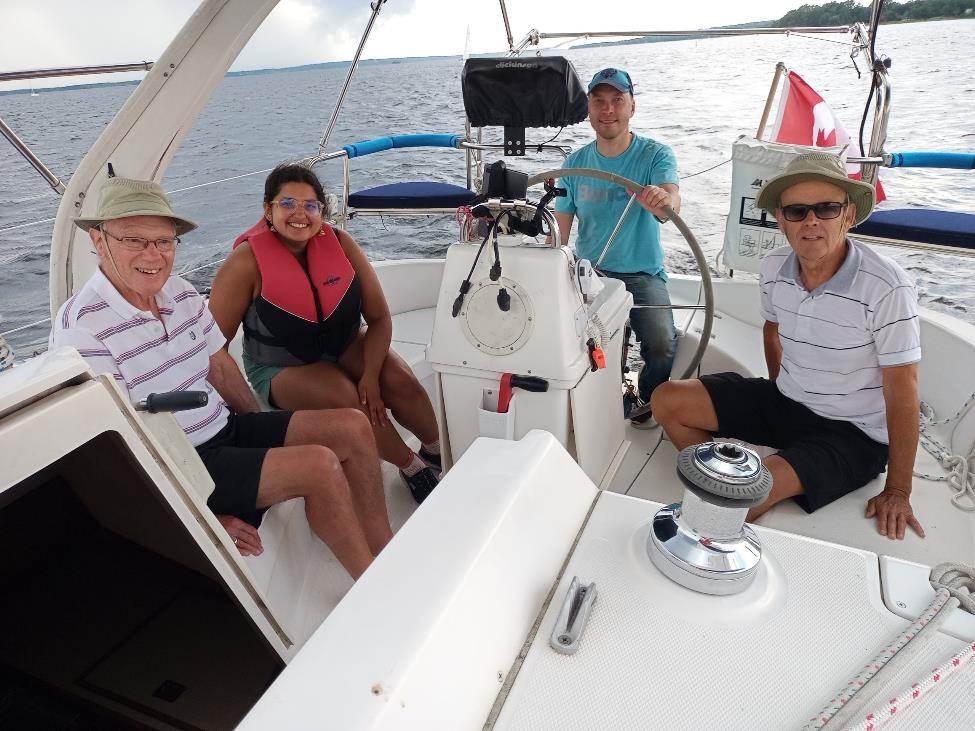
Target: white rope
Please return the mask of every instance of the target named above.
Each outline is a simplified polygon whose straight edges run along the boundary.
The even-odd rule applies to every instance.
[[[0,371],[2,371],[12,367],[14,358],[12,349],[0,335]]]
[[[964,667],[970,673],[972,666],[966,664],[975,657],[975,642],[969,642],[965,647],[896,696],[877,709],[864,715],[855,725],[847,727],[851,731],[873,731],[905,708],[938,687],[943,686],[949,676]],[[930,582],[937,595],[951,595],[945,604],[945,616],[955,606],[959,606],[964,610],[975,615],[975,569],[959,563],[943,563],[931,570]]]
[[[888,721],[905,708],[926,696],[936,688],[942,686],[948,677],[963,667],[972,672],[973,665],[965,665],[975,657],[975,642],[971,642],[960,651],[929,673],[926,678],[914,683],[896,697],[889,700],[887,704],[879,710],[868,713],[857,724],[847,727],[850,731],[875,731],[882,724]]]
[[[975,510],[975,443],[966,455],[957,455],[952,453],[949,447],[937,439],[933,433],[933,427],[951,425],[947,439],[951,444],[956,429],[975,401],[974,392],[953,417],[937,421],[934,409],[927,403],[922,401],[920,407],[920,426],[919,443],[946,471],[947,475],[935,475],[914,471],[914,477],[937,482],[947,482],[952,492],[951,501],[958,508],[970,512]]]
[[[897,712],[897,708],[917,699],[924,690],[970,659],[974,649],[965,648],[926,678],[914,684],[902,695],[890,700],[884,708],[870,713],[865,713],[874,691],[923,654],[943,623],[955,608],[960,606],[964,611],[975,612],[975,569],[960,563],[943,563],[931,570],[930,582],[935,591],[935,597],[910,628],[900,634],[840,690],[817,715],[810,719],[803,730],[849,728],[848,723],[860,723],[856,728],[875,728],[878,717],[885,714],[887,718]],[[869,686],[870,692],[864,692]]]
[[[864,667],[829,701],[823,709],[808,721],[803,731],[844,728],[849,719],[858,715],[869,700],[869,695],[863,695],[862,691],[873,681],[870,688],[878,687],[878,678],[889,677],[893,669],[904,664],[928,644],[934,634],[921,632],[930,625],[936,632],[947,616],[947,612],[941,612],[950,602],[952,607],[957,605],[945,588],[937,593],[933,602],[908,629],[901,633]],[[914,652],[902,652],[909,644]],[[891,664],[895,657],[898,661]]]
[[[936,591],[943,589],[947,590],[951,596],[958,600],[960,606],[966,611],[975,615],[975,569],[962,563],[948,562],[937,565],[931,570],[930,581],[932,588]]]

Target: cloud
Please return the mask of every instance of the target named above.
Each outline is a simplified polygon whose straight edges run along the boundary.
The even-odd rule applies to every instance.
[[[81,2],[38,0],[1,0],[0,21],[6,33],[0,48],[0,69],[7,70],[132,62],[157,58],[198,5],[198,0],[140,0],[124,3],[113,0],[88,0]],[[595,4],[590,0],[506,0],[515,44],[533,27],[544,32],[565,31],[677,29],[776,18],[800,3],[796,0],[754,0],[748,3],[633,3],[616,0]],[[366,59],[490,52],[502,52],[508,48],[498,0],[387,0],[363,54]],[[371,12],[369,0],[281,0],[242,52],[233,69],[252,69],[351,59]],[[25,86],[20,82],[2,87]]]

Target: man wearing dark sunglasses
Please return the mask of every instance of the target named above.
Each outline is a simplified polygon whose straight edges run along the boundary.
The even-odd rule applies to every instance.
[[[665,220],[664,205],[680,211],[680,199],[676,158],[670,147],[630,131],[630,121],[636,109],[633,83],[626,70],[607,68],[596,73],[588,86],[589,120],[596,134],[596,140],[571,154],[563,165],[567,168],[592,168],[622,176],[645,186],[639,195],[632,198],[627,190],[614,183],[591,177],[570,177],[560,181],[568,196],[556,199],[555,214],[563,244],[567,242],[574,218],[578,216],[579,224],[576,252],[580,258],[589,259],[601,274],[621,280],[633,296],[634,306],[630,314],[631,326],[640,344],[640,351],[644,364],[638,379],[639,396],[644,403],[657,385],[669,378],[676,347],[676,335],[667,287],[663,248],[660,243],[660,223]],[[650,425],[648,412],[633,420],[634,426]]]
[[[894,262],[848,236],[850,228],[868,218],[875,202],[873,186],[847,178],[844,162],[834,155],[820,152],[803,154],[762,187],[756,204],[774,215],[790,246],[771,250],[761,265],[761,310],[765,321],[763,336],[769,378],[745,378],[734,372],[663,384],[652,399],[654,414],[678,449],[719,436],[738,438],[780,450],[763,460],[773,476],[773,490],[767,502],[748,511],[750,521],[790,496],[809,513],[868,483],[887,467],[884,490],[866,501],[865,518],[875,518],[880,535],[903,540],[908,525],[922,539],[925,534],[911,507],[912,473],[918,441],[918,363],[921,357],[917,296],[912,279]]]

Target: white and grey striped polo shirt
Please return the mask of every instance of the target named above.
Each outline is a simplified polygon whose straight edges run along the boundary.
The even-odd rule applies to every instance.
[[[761,309],[764,319],[777,323],[783,350],[781,366],[776,382],[780,392],[826,418],[850,421],[877,442],[888,443],[881,368],[919,362],[921,354],[917,296],[913,282],[898,264],[861,243],[850,238],[847,256],[832,278],[812,292],[805,291],[800,278],[797,258],[789,246],[777,248],[764,257],[761,267]]]
[[[220,396],[207,381],[209,358],[223,346],[225,340],[202,298],[191,284],[177,276],[170,277],[156,298],[161,320],[129,303],[98,268],[78,293],[63,304],[54,321],[49,341],[49,347],[70,346],[76,348],[95,372],[112,374],[133,401],[141,400],[151,393],[188,390],[201,390],[208,392],[209,402],[205,407],[173,413],[194,447],[200,445],[218,433],[227,423],[229,411]]]

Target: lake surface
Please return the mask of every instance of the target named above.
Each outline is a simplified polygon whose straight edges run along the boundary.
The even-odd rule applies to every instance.
[[[691,225],[712,261],[722,246],[731,176],[731,144],[740,134],[755,134],[776,62],[783,61],[822,94],[855,138],[869,87],[869,77],[858,78],[842,36],[815,38],[791,36],[712,39],[572,50],[566,52],[585,82],[600,68],[611,65],[627,69],[635,81],[637,110],[631,126],[636,132],[672,145],[679,161],[684,219]],[[204,287],[234,238],[259,218],[264,172],[212,185],[205,184],[267,169],[280,162],[314,155],[347,71],[331,68],[229,77],[222,82],[176,156],[163,181],[177,211],[203,224],[179,246],[176,271],[203,268],[188,277]],[[965,69],[975,47],[975,20],[882,26],[877,49],[892,58],[892,110],[886,149],[895,152],[922,150],[969,152],[975,149],[975,79]],[[328,148],[384,135],[429,132],[463,133],[464,113],[460,90],[461,59],[367,65],[359,69]],[[0,148],[0,333],[48,316],[48,247],[59,198],[5,141]],[[135,87],[116,85],[101,88],[0,96],[0,114],[51,169],[65,180]],[[372,259],[442,256],[457,235],[457,225],[450,219],[365,219],[355,219],[348,228]],[[886,249],[916,278],[923,304],[975,322],[974,260],[944,255]],[[356,159],[351,173],[353,190],[381,183],[423,179],[464,184],[463,153],[447,150],[404,150]],[[930,206],[975,211],[975,175],[971,171],[887,170],[881,172],[891,207]],[[664,237],[671,272],[693,272],[693,259],[671,225]],[[6,336],[21,358],[47,345],[47,324]],[[559,167],[559,157],[530,155],[507,164],[530,173]],[[585,122],[563,131],[557,141],[575,148],[593,139],[591,127]],[[342,178],[340,162],[316,168],[333,191]],[[529,130],[528,142],[547,141],[557,130]],[[489,130],[484,139],[498,142],[500,130]]]

